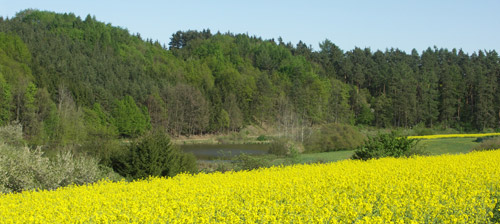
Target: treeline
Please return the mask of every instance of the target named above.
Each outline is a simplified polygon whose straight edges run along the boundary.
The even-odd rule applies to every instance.
[[[144,39],[138,34],[131,34],[125,29],[100,22],[88,15],[84,20],[72,14],[61,14],[26,9],[12,18],[0,18],[0,126],[17,120],[22,124],[25,135],[32,145],[59,145],[76,144],[98,138],[137,137],[152,129],[164,129],[172,135],[187,135],[236,131],[250,124],[265,124],[274,126],[284,134],[314,125],[328,123],[343,123],[382,127],[412,127],[416,125],[431,127],[454,128],[464,131],[500,128],[500,59],[496,51],[478,51],[470,55],[460,50],[430,48],[420,53],[415,50],[409,53],[396,49],[374,52],[368,48],[344,51],[329,40],[320,43],[318,51],[313,51],[311,46],[301,42],[294,46],[281,40],[268,40],[244,34],[213,33],[209,30],[197,31],[180,31],[172,35],[170,43],[166,46],[149,39]]]

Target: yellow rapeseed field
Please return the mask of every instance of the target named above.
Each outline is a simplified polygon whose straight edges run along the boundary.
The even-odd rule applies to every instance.
[[[468,138],[492,136],[500,136],[500,133],[483,133],[479,134],[452,134],[434,135],[415,136],[408,136],[408,139],[430,139],[449,138]]]
[[[125,182],[102,182],[87,186],[72,186],[53,191],[27,192],[0,196],[0,223],[217,223],[423,223],[487,223],[497,219],[499,214],[497,202],[500,197],[500,150],[456,155],[448,155],[402,159],[388,158],[363,162],[348,160],[335,163],[266,168],[253,171],[189,175],[179,175],[173,178],[157,178],[129,183]]]

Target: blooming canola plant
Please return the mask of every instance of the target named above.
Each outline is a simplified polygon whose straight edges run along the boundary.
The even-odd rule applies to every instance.
[[[116,182],[102,181],[91,185],[66,187],[51,191],[32,191],[0,195],[0,223],[218,223],[407,223],[456,223],[486,223],[499,219],[500,179],[500,150],[455,155],[445,155],[428,157],[392,158],[364,161],[347,160],[328,164],[315,164],[265,168],[249,171],[189,175],[182,174],[172,178],[153,178],[132,182]]]

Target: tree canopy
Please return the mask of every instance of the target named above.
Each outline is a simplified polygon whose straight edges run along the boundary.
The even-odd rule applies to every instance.
[[[21,122],[28,138],[42,145],[55,137],[66,142],[64,134],[83,141],[93,134],[54,130],[66,127],[67,117],[83,119],[69,126],[101,125],[107,130],[125,137],[139,136],[151,128],[162,129],[173,135],[187,135],[236,131],[250,124],[269,123],[282,130],[295,125],[318,125],[332,122],[389,127],[411,127],[417,125],[450,127],[462,130],[480,130],[500,127],[500,59],[496,51],[480,51],[468,54],[456,49],[429,48],[421,53],[414,51],[407,53],[398,49],[388,49],[384,51],[358,48],[346,51],[341,49],[329,40],[320,43],[318,51],[313,51],[311,46],[301,42],[295,45],[248,35],[192,30],[175,32],[168,47],[150,39],[145,39],[122,28],[103,23],[90,16],[83,19],[70,13],[63,14],[26,9],[13,17],[0,21],[0,125],[16,120]]]

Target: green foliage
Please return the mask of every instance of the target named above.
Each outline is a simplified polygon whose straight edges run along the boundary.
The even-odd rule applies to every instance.
[[[112,158],[116,155],[121,153],[126,150],[126,148],[119,139],[116,139],[108,137],[104,137],[92,136],[94,137],[89,137],[89,139],[79,146],[75,148],[78,155],[84,155],[89,156],[96,159],[100,164],[108,167],[112,167]]]
[[[117,138],[118,136],[118,132],[116,128],[112,123],[112,118],[101,108],[100,104],[97,103],[93,105],[92,109],[84,108],[83,110],[84,118],[84,122],[87,134],[87,137],[82,145],[78,148],[78,152],[91,156],[98,159],[100,163],[111,167],[111,157],[115,154],[125,149]]]
[[[233,163],[235,164],[235,169],[238,170],[251,170],[258,169],[264,167],[269,167],[270,163],[267,159],[258,157],[251,156],[246,154],[240,154],[233,159]]]
[[[31,60],[31,56],[30,52],[28,48],[21,39],[20,37],[14,34],[0,33],[0,55],[4,54],[8,57],[16,61],[23,63],[29,63]]]
[[[296,142],[284,137],[277,137],[279,138],[274,138],[269,145],[268,154],[273,154],[279,156],[288,156],[293,157],[300,153],[304,151],[303,147],[300,143]]]
[[[392,102],[391,98],[388,98],[386,94],[383,94],[378,97],[374,98],[374,101],[373,106],[374,104],[375,125],[378,127],[391,127],[391,123],[393,116],[392,106]]]
[[[5,80],[0,70],[0,126],[6,124],[10,121],[11,117],[12,97],[10,86]]]
[[[146,104],[149,114],[151,118],[151,123],[153,128],[158,129],[165,128],[168,124],[168,116],[167,107],[165,103],[161,97],[158,92],[156,92],[146,98]]]
[[[32,150],[26,147],[15,147],[2,144],[0,146],[0,158],[1,162],[0,169],[2,173],[0,188],[3,188],[3,192],[18,192],[26,190],[46,189],[51,190],[72,184],[85,184],[95,182],[102,178],[105,178],[107,174],[101,171],[96,160],[90,157],[74,156],[69,152],[58,154],[55,158],[51,160],[43,155],[43,152],[39,149]]]
[[[357,159],[365,160],[386,157],[397,157],[410,156],[415,155],[424,154],[424,152],[415,148],[417,141],[414,139],[409,139],[405,136],[403,137],[399,137],[393,132],[389,134],[380,134],[374,137],[370,137],[364,144],[356,149],[352,158]]]
[[[372,125],[374,119],[374,115],[371,109],[368,105],[362,105],[359,113],[356,119],[356,123],[358,124],[365,125]]]
[[[462,131],[483,130],[500,127],[499,55],[494,51],[479,51],[469,55],[459,50],[430,48],[420,54],[415,51],[406,53],[398,49],[372,52],[369,48],[344,51],[329,40],[322,42],[318,51],[313,51],[310,45],[300,41],[296,46],[244,34],[221,33],[213,34],[208,30],[198,31],[180,31],[172,35],[170,49],[152,40],[144,40],[137,34],[131,34],[125,29],[100,22],[90,15],[83,19],[72,14],[62,14],[26,9],[10,19],[0,21],[0,126],[20,120],[28,144],[52,148],[72,148],[83,154],[94,156],[103,164],[111,164],[110,156],[121,154],[123,143],[118,138],[137,138],[152,128],[166,130],[173,135],[193,135],[234,131],[232,135],[220,141],[241,141],[247,139],[241,131],[249,124],[274,127],[282,134],[304,140],[309,151],[326,151],[351,149],[364,139],[351,130],[324,126],[309,138],[306,129],[327,123],[347,124],[368,126],[413,128],[415,134],[432,134],[437,126],[447,129],[452,128]]]
[[[155,131],[144,136],[131,144],[125,153],[112,157],[112,163],[114,170],[123,176],[125,176],[131,179],[139,179],[146,178],[150,176],[174,176],[179,173],[188,172],[197,172],[195,156],[191,154],[185,154],[178,148],[172,145],[170,141],[170,137],[165,133],[161,131]]]
[[[115,103],[112,113],[114,120],[114,125],[117,127],[119,134],[125,137],[137,137],[143,134],[151,128],[150,119],[146,107],[141,110],[139,106],[137,106],[133,98],[127,95],[123,100],[117,101]]]
[[[15,126],[0,127],[0,192],[18,192],[26,190],[42,190],[44,189],[51,190],[72,184],[78,184],[78,185],[96,182],[102,178],[113,177],[112,172],[104,170],[99,166],[96,159],[84,156],[75,156],[69,151],[62,151],[53,158],[50,159],[44,155],[40,148],[30,149],[22,144],[22,130],[20,125]]]
[[[22,126],[19,124],[10,124],[12,125],[1,126],[0,129],[0,142],[9,145],[16,147],[20,147],[24,146],[27,142],[23,139]]]
[[[30,136],[35,135],[36,131],[37,131],[36,110],[37,109],[35,105],[35,95],[37,92],[37,88],[35,84],[31,82],[30,82],[24,91],[23,98],[22,97],[23,106],[21,109],[21,117],[20,121],[23,126],[23,130],[25,131],[26,135]]]
[[[368,104],[370,95],[366,89],[359,90],[356,86],[351,91],[351,99],[350,99],[355,118],[356,124],[365,125],[372,125],[372,123],[374,119],[374,115],[372,111],[369,102]]]
[[[495,137],[491,138],[481,139],[481,143],[473,148],[473,151],[478,151],[491,150],[495,150],[500,149],[500,137]]]
[[[492,212],[493,214],[491,218],[488,220],[492,223],[499,223],[500,221],[500,195],[496,195],[491,197],[494,197],[494,200],[496,200],[496,203],[494,207]]]
[[[255,139],[258,141],[266,141],[270,139],[266,136],[264,135],[260,135]]]
[[[50,95],[45,87],[37,90],[38,91],[35,97],[36,98],[37,116],[37,121],[40,122],[40,126],[35,135],[30,137],[30,144],[39,145],[49,145],[56,146],[58,134],[60,133],[58,128],[61,119],[60,119],[57,107],[50,97]],[[81,128],[79,127],[72,127],[75,128]],[[76,117],[73,119],[76,120]]]
[[[76,104],[73,99],[72,95],[63,88],[59,89],[59,98],[57,114],[57,123],[54,135],[56,135],[51,139],[53,147],[70,147],[79,145],[83,143],[87,137],[87,134],[84,122],[84,115],[82,109],[76,106]]]
[[[178,84],[167,89],[167,108],[169,112],[169,122],[170,132],[175,135],[179,135],[181,134],[185,135],[200,134],[209,125],[209,106],[206,100],[198,89],[185,84]],[[223,124],[224,122],[219,119],[218,122]]]
[[[188,135],[237,131],[250,124],[257,124],[275,126],[287,136],[298,127],[305,128],[327,123],[357,124],[366,126],[410,128],[419,124],[432,129],[435,125],[469,131],[500,127],[500,101],[498,52],[492,51],[479,51],[470,55],[458,50],[430,48],[420,54],[415,51],[409,53],[396,49],[372,52],[369,48],[355,48],[346,52],[327,39],[321,43],[318,51],[313,51],[311,46],[301,41],[296,45],[243,34],[221,33],[212,34],[210,30],[196,31],[179,31],[172,35],[169,48],[149,39],[143,40],[139,34],[130,34],[127,30],[97,21],[95,17],[89,16],[83,19],[74,15],[25,9],[12,18],[0,21],[0,82],[0,126],[15,120],[20,120],[30,144],[41,145],[57,145],[80,144],[89,137],[82,125],[81,110],[100,104],[103,112],[110,114],[120,137],[138,137],[151,128],[167,130],[172,135]],[[61,92],[64,88],[75,105],[69,112],[80,117],[74,123],[68,121],[65,111],[61,111]]]
[[[418,124],[412,129],[414,130],[414,134],[413,135],[421,136],[424,135],[431,135],[435,134],[435,130],[434,130],[430,128],[426,128],[424,124]]]
[[[293,164],[295,164],[299,162],[299,157],[300,153],[299,150],[294,147],[293,147],[288,151],[290,151],[288,155],[291,160]]]
[[[109,114],[102,109],[100,104],[95,103],[91,109],[85,108],[83,109],[85,124],[89,134],[94,135],[101,137],[108,137],[112,138],[118,134],[116,127],[112,123],[112,119]]]
[[[289,141],[285,138],[275,138],[269,145],[268,153],[271,154],[273,154],[279,156],[283,156],[289,153]]]
[[[228,129],[230,125],[230,119],[229,115],[227,111],[223,109],[222,108],[220,113],[219,120],[219,125],[220,129]]]
[[[309,138],[304,144],[307,151],[322,152],[326,152],[344,150],[352,150],[361,145],[365,138],[362,134],[353,127],[348,125],[332,123],[324,125]]]
[[[350,95],[350,86],[336,79],[332,79],[331,82],[330,99],[329,97],[328,111],[331,117],[328,120],[335,123],[350,123],[352,116],[353,118],[353,113],[350,108],[351,108],[349,103]]]

